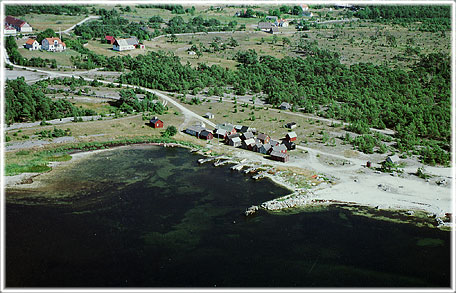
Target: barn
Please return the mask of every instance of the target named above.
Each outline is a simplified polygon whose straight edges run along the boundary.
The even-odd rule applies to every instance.
[[[154,128],[163,128],[164,124],[162,120],[161,122],[161,120],[157,118],[159,117],[154,117],[154,118],[150,120],[150,125]]]

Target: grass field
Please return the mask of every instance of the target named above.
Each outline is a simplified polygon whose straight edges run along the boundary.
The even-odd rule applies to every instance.
[[[73,57],[79,56],[79,53],[75,52],[74,50],[68,49],[62,52],[50,52],[37,50],[33,51],[28,50],[23,47],[27,39],[20,39],[16,41],[18,45],[18,49],[21,55],[25,58],[29,59],[33,57],[39,57],[43,59],[55,59],[58,65],[63,66],[71,66],[73,65],[70,58]]]
[[[66,15],[36,14],[28,14],[20,18],[26,21],[32,26],[34,31],[43,31],[48,28],[50,28],[56,31],[68,29],[68,28],[82,20],[86,17],[85,15],[73,16]]]

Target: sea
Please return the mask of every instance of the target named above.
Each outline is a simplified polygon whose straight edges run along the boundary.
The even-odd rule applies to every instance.
[[[449,287],[451,278],[451,249],[450,232],[417,225],[380,220],[356,214],[340,206],[332,206],[300,211],[272,213],[261,210],[252,217],[245,217],[243,213],[248,207],[291,193],[268,179],[254,181],[250,175],[230,170],[229,166],[215,167],[208,163],[200,165],[196,161],[202,157],[184,148],[166,148],[155,146],[131,146],[95,153],[54,171],[54,176],[47,176],[42,187],[31,190],[7,190],[5,212],[5,267],[7,288],[72,287],[121,287],[140,288],[144,287],[197,288],[304,288]]]

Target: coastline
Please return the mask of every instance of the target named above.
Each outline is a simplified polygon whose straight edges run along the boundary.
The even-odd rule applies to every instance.
[[[215,156],[212,151],[203,152],[199,149],[198,154],[205,156],[209,162],[213,161],[240,164],[251,168],[258,176],[254,179],[267,178],[290,191],[290,194],[253,206],[255,211],[261,209],[272,212],[313,207],[317,206],[342,205],[349,207],[365,207],[380,210],[399,212],[405,212],[411,216],[424,213],[427,217],[435,219],[437,227],[452,228],[451,222],[447,220],[452,215],[451,204],[451,189],[445,188],[449,196],[441,200],[433,196],[425,182],[413,181],[407,189],[412,189],[416,196],[412,197],[391,187],[391,181],[397,181],[402,185],[407,180],[382,174],[377,174],[381,180],[368,173],[354,180],[346,180],[336,177],[328,176],[337,179],[329,180],[323,176],[314,178],[297,177],[310,180],[308,186],[303,187],[289,181],[285,170],[290,167],[297,167],[271,161],[259,160],[254,156],[250,156],[247,162],[245,157],[226,153],[222,156]],[[70,152],[72,159],[68,161],[48,163],[52,170],[44,173],[24,173],[12,176],[5,176],[4,188],[19,189],[32,189],[42,186],[41,179],[48,176],[54,176],[61,167],[70,165],[97,153],[120,148],[157,146],[166,147],[184,147],[193,152],[198,150],[188,145],[182,144],[178,141],[170,143],[139,143],[114,146],[102,149]],[[388,183],[377,184],[382,180]],[[422,197],[423,193],[428,197]]]

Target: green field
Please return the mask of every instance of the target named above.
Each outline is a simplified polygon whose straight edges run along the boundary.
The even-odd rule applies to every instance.
[[[29,23],[33,28],[34,32],[39,31],[43,31],[48,28],[50,28],[56,31],[68,29],[68,28],[82,20],[86,17],[85,15],[75,16],[64,15],[38,14],[28,14],[20,18]]]

